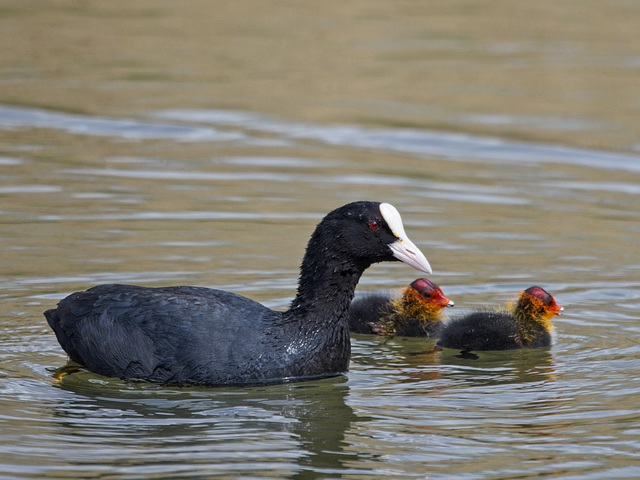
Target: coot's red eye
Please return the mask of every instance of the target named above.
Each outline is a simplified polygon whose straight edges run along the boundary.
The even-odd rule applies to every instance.
[[[371,221],[369,225],[372,230],[376,230],[379,229],[380,225],[379,222],[375,221]]]

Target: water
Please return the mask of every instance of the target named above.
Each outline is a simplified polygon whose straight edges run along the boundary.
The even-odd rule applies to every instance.
[[[380,2],[286,6],[268,2],[239,2],[236,6],[115,2],[106,5],[54,4],[34,9],[19,2],[3,7],[0,120],[0,478],[243,478],[416,478],[495,479],[520,478],[632,478],[640,476],[640,209],[640,182],[637,6],[629,2],[607,2],[607,10],[585,3],[582,17],[571,7],[548,2],[496,4]],[[291,301],[306,240],[323,213],[357,198],[388,201],[400,209],[408,235],[425,252],[434,269],[432,278],[457,305],[448,313],[508,301],[520,290],[537,283],[550,291],[566,312],[555,320],[555,344],[549,349],[483,353],[478,360],[460,358],[455,351],[434,354],[432,340],[354,336],[351,369],[345,376],[297,384],[244,388],[168,388],[76,373],[57,381],[53,375],[67,360],[41,314],[68,293],[100,283],[123,282],[154,286],[192,284],[228,289],[282,310]],[[403,264],[380,264],[365,272],[358,290],[397,289],[420,275]]]

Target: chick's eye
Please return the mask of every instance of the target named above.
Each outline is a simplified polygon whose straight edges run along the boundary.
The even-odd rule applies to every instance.
[[[372,230],[376,230],[379,229],[380,225],[378,221],[373,220],[373,221],[370,222],[369,225]]]

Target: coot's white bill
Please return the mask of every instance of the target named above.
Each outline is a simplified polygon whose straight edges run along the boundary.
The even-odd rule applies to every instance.
[[[382,203],[379,208],[382,215],[392,231],[398,238],[398,240],[388,245],[393,252],[393,256],[403,262],[421,271],[431,274],[432,272],[431,266],[425,256],[408,237],[404,230],[403,224],[399,213],[395,207],[387,203]]]

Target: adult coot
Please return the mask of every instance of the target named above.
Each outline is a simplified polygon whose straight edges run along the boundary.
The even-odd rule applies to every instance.
[[[153,288],[125,285],[103,285],[72,294],[59,302],[58,307],[44,313],[62,347],[73,361],[98,374],[126,379],[139,379],[170,384],[214,385],[283,382],[289,380],[335,375],[348,369],[350,348],[347,314],[357,282],[365,269],[375,262],[400,260],[422,271],[432,272],[427,259],[407,237],[398,211],[389,203],[355,202],[336,209],[325,216],[312,235],[302,262],[297,294],[287,312],[277,312],[247,298],[221,290],[184,286]]]
[[[442,310],[446,307],[454,307],[454,302],[445,297],[439,286],[425,278],[419,278],[403,289],[398,297],[385,292],[366,293],[355,298],[352,303],[349,312],[349,327],[351,332],[371,334],[375,333],[388,336],[435,337],[443,325]]]
[[[541,287],[533,286],[520,293],[517,303],[510,309],[477,311],[460,318],[452,319],[444,325],[436,346],[459,349],[465,352],[488,350],[501,350],[545,346],[552,345],[552,324],[551,320],[554,315],[561,315],[563,308],[557,304],[552,296]]]

